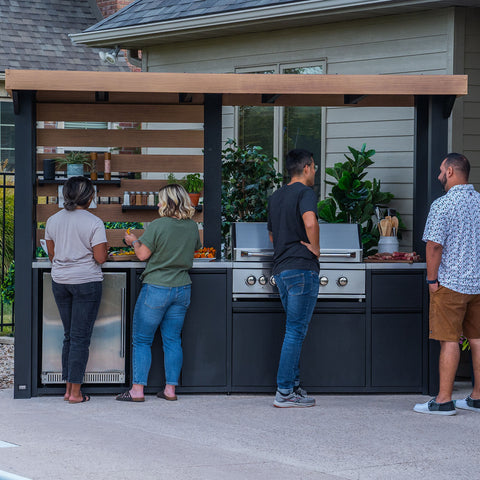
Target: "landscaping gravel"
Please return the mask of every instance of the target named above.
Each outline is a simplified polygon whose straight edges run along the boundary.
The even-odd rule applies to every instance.
[[[0,389],[4,389],[9,388],[13,386],[14,374],[14,345],[8,344],[4,344],[0,343]]]

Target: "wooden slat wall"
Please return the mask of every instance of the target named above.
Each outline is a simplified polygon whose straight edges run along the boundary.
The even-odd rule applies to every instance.
[[[149,147],[157,148],[156,154],[112,154],[111,172],[137,172],[144,173],[161,172],[167,174],[171,172],[203,172],[203,155],[195,154],[188,155],[179,150],[182,154],[163,154],[159,148],[178,149],[203,149],[203,105],[147,105],[137,104],[123,105],[117,104],[37,103],[37,118],[42,128],[37,128],[37,146],[46,148],[57,147],[88,148],[92,150],[106,148],[144,148],[143,152],[147,152]],[[121,204],[100,204],[92,212],[104,221],[113,222],[150,222],[158,218],[158,212],[154,210],[132,210],[122,211]],[[125,191],[157,191],[166,184],[166,180],[140,179],[130,179],[122,178],[120,186],[97,183],[97,197],[123,197]],[[117,124],[122,123],[148,123],[153,129],[130,128],[98,130],[51,128],[51,122],[68,122],[101,121]],[[37,222],[44,222],[52,215],[59,211],[58,204],[46,204],[42,202],[37,207]],[[37,197],[58,196],[58,185],[54,184],[37,185]],[[108,230],[108,237],[110,246],[122,246],[123,230],[114,231]],[[37,153],[37,171],[43,171],[43,160],[47,158],[65,157],[65,154],[47,153]],[[104,167],[104,152],[98,152],[97,169],[101,172]],[[196,213],[194,221],[203,222],[203,213]],[[174,129],[179,123],[188,124],[187,129]],[[173,124],[169,129],[155,125],[164,123]],[[44,233],[40,229],[37,233],[37,241]],[[172,101],[179,101],[177,96]]]

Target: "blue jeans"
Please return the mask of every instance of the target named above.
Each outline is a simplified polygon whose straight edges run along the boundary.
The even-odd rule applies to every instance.
[[[319,274],[309,270],[286,270],[275,276],[276,284],[279,290],[281,300],[286,313],[286,322],[285,333],[277,375],[277,385],[278,391],[284,394],[289,394],[300,382],[299,363],[302,346],[304,341],[317,299],[319,287]]]
[[[178,385],[178,382],[183,361],[183,353],[181,343],[181,336],[185,315],[190,303],[191,285],[176,287],[166,287],[149,284],[144,284],[137,300],[134,313],[133,326],[133,384],[146,385],[151,364],[151,346],[157,329],[160,325],[163,345],[166,383],[170,385]]]
[[[102,294],[102,282],[98,281],[79,284],[60,284],[52,281],[52,289],[64,329],[64,336],[62,352],[62,379],[67,382],[81,384],[83,379],[89,355],[89,348],[92,331],[100,305]]]

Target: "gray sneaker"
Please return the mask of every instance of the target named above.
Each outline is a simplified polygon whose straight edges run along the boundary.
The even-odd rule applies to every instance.
[[[413,409],[415,412],[422,413],[441,415],[456,415],[455,402],[451,401],[443,403],[438,403],[434,400],[436,399],[432,399],[425,403],[420,404],[416,404]]]
[[[300,386],[296,386],[295,388],[294,386],[294,392],[298,395],[302,397],[307,397],[308,395],[306,391]]]
[[[473,399],[469,396],[468,395],[465,399],[459,400],[455,400],[455,406],[460,409],[475,411],[480,413],[480,399]]]
[[[281,408],[298,407],[311,407],[315,405],[315,399],[305,396],[301,395],[294,391],[288,395],[284,395],[277,391],[276,394],[275,399],[273,403],[275,407]]]

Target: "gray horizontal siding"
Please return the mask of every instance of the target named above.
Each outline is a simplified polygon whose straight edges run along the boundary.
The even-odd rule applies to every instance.
[[[454,9],[440,9],[432,11],[299,28],[283,29],[278,31],[201,40],[151,48],[148,51],[148,71],[197,72],[234,72],[238,68],[325,60],[328,74],[441,74],[450,73],[451,40],[449,35]],[[396,195],[392,205],[399,211],[407,227],[411,228],[413,202],[414,108],[354,108],[327,108],[325,114],[325,142],[322,168],[344,160],[343,154],[348,152],[347,146],[358,148],[364,143],[377,151],[374,167],[370,168],[368,177],[381,179],[384,190]],[[234,136],[234,114],[225,110],[223,139]],[[404,249],[411,249],[411,232],[406,232],[401,244]],[[474,107],[466,105],[466,111]]]
[[[480,34],[479,30],[480,22],[480,9],[467,9],[465,29],[465,54],[464,58],[465,72],[469,78],[468,86],[469,94],[465,97],[464,102],[463,137],[463,152],[469,159],[472,165],[470,180],[479,191],[480,189]]]

